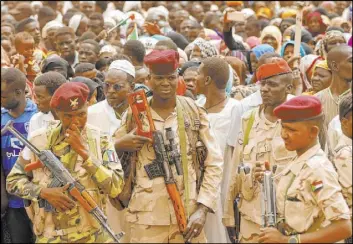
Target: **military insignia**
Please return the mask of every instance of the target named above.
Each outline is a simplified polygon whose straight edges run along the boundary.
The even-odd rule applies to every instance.
[[[323,182],[321,181],[316,181],[312,183],[311,186],[313,192],[317,192],[323,188]]]
[[[72,100],[71,98],[70,100],[70,105],[72,109],[73,110],[77,108],[78,104],[78,98],[74,99]]]

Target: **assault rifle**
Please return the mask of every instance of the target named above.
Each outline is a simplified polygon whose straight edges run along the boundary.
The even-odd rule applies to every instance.
[[[116,236],[107,223],[107,218],[92,197],[79,182],[75,179],[73,177],[56,156],[49,150],[44,150],[40,151],[32,144],[19,132],[12,126],[13,121],[9,121],[4,127],[1,131],[1,136],[7,131],[11,132],[15,136],[26,146],[39,158],[40,162],[37,162],[29,164],[25,167],[25,171],[31,171],[31,170],[45,166],[50,170],[54,177],[54,179],[48,187],[59,187],[64,185],[69,184],[68,193],[75,199],[79,202],[84,209],[92,215],[117,243],[119,243],[121,238],[124,234],[124,232],[121,232]],[[46,210],[49,211],[55,210],[48,202],[41,199],[38,206],[42,207],[46,206]]]
[[[275,187],[273,181],[273,174],[271,170],[269,169],[270,167],[268,162],[265,162],[265,166],[266,170],[265,169],[263,181],[261,184],[261,213],[262,211],[261,217],[262,227],[275,227],[277,226],[276,215],[276,196]]]
[[[183,234],[186,229],[187,223],[185,211],[181,197],[179,192],[177,188],[175,179],[174,179],[170,164],[170,160],[166,151],[162,132],[157,130],[153,132],[153,147],[155,152],[156,158],[153,162],[144,166],[148,176],[151,180],[158,177],[164,177],[165,182],[168,193],[173,204],[174,209],[177,220],[179,231]]]

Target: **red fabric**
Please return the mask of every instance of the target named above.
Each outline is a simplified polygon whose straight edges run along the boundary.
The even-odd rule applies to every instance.
[[[87,85],[82,83],[76,82],[68,82],[70,83],[65,83],[58,88],[54,93],[51,100],[50,105],[51,108],[67,112],[70,112],[76,110],[80,108],[86,103],[89,93],[89,89]]]
[[[153,50],[152,52],[145,56],[144,61],[145,63],[149,68],[153,70],[161,67],[161,65],[165,66],[168,69],[176,70],[178,68],[179,64],[179,54],[177,51],[171,50]]]
[[[178,84],[176,92],[177,95],[184,96],[185,93],[187,88],[185,83],[183,79],[183,77],[179,77],[178,82]]]
[[[318,116],[322,114],[322,105],[320,101],[317,97],[313,96],[298,96],[291,99],[280,105],[274,109],[274,115],[283,121],[298,121],[307,120]]]
[[[264,64],[260,66],[257,70],[256,75],[258,81],[277,75],[285,73],[291,73],[292,71],[288,64],[284,59],[280,58],[274,58],[272,63]]]

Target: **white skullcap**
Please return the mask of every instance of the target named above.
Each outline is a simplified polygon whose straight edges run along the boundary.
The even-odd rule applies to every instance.
[[[72,16],[69,22],[69,25],[68,26],[72,28],[74,30],[75,34],[77,30],[83,17],[84,16],[81,13],[73,15],[73,18]]]
[[[79,4],[83,3],[96,4],[96,1],[80,1],[79,3],[81,3]]]
[[[46,38],[47,37],[47,33],[49,29],[53,28],[57,28],[64,27],[64,24],[63,24],[56,20],[51,20],[53,21],[50,21],[43,27],[42,32],[42,38]]]
[[[142,5],[141,7],[141,2],[139,1],[125,1],[123,8],[123,12],[125,13],[137,7],[137,8],[141,9]]]
[[[108,70],[115,69],[123,71],[129,74],[135,78],[135,69],[134,67],[129,61],[125,60],[114,60],[110,65]]]
[[[108,52],[113,54],[114,55],[118,54],[117,53],[117,51],[115,47],[111,45],[106,45],[102,47],[99,53],[100,54],[104,52]]]

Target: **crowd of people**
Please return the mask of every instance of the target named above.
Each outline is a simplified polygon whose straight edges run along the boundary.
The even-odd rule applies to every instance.
[[[107,222],[116,235],[123,230],[122,243],[269,243],[352,242],[352,3],[347,1],[27,1],[1,1],[1,243],[113,243],[112,237],[74,196],[71,184],[56,184],[54,175],[47,166],[31,167],[39,162],[38,156],[11,132],[3,129],[9,122],[39,150],[50,150],[80,185],[107,217]],[[269,209],[264,207],[264,171],[273,173],[274,193],[265,203],[276,203],[275,223],[268,226]],[[137,116],[128,98],[139,90],[144,92],[150,112]],[[141,123],[145,131],[161,131],[168,157],[160,159],[156,137],[139,135]],[[163,169],[164,177],[150,168],[161,160],[169,160],[170,170]],[[174,184],[181,201],[177,203],[172,199],[170,184]],[[183,205],[183,211],[174,207]]]

